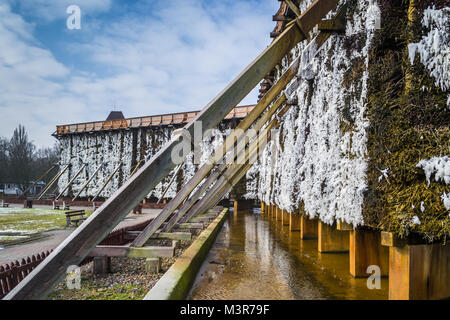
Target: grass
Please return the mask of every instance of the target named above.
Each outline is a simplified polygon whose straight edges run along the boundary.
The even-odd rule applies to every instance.
[[[27,240],[37,237],[43,232],[56,229],[62,229],[66,227],[66,220],[64,212],[60,210],[38,209],[8,208],[0,208],[0,245],[5,245],[15,243],[20,241]],[[93,211],[86,211],[86,216],[90,215]]]
[[[63,289],[51,294],[48,299],[57,300],[63,298],[66,300],[142,300],[148,291],[144,288],[134,286],[130,284],[124,285],[116,285],[109,287],[98,287],[98,284],[92,280],[83,280],[81,289]]]

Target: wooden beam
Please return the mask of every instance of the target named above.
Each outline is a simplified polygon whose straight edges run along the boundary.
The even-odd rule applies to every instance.
[[[86,166],[86,164],[84,164],[74,176],[68,183],[65,187],[59,194],[55,199],[56,200],[58,200],[63,194],[72,184],[85,168]]]
[[[95,171],[85,184],[83,185],[79,191],[72,200],[73,201],[74,201],[79,197],[82,192],[89,184],[97,174],[101,168],[102,168],[104,163],[101,163],[100,165]]]
[[[258,136],[246,149],[241,151],[236,162],[230,165],[224,173],[216,182],[214,186],[209,190],[205,196],[192,207],[186,216],[191,218],[198,214],[207,210],[217,204],[228,191],[238,183],[243,176],[253,164],[249,166],[245,160],[248,154],[250,159],[255,156],[258,150],[263,150],[268,141],[266,138],[272,128],[279,126],[279,123],[277,117],[270,122],[268,126],[263,129]],[[279,118],[287,111],[290,106],[287,106],[279,112]]]
[[[93,203],[101,193],[111,180],[120,168],[122,165],[122,161],[113,171],[107,179],[103,185],[97,193],[92,200]]]
[[[151,239],[157,239],[178,240],[187,240],[187,241],[192,239],[192,234],[188,232],[158,232],[153,235]],[[127,231],[125,234],[125,239],[131,241],[135,239],[141,232],[142,231]]]
[[[204,227],[203,223],[181,223],[176,225],[176,228],[181,229],[203,229]]]
[[[292,0],[285,0],[286,3],[294,14],[298,17],[302,16],[301,15],[300,8],[299,10],[298,6],[294,4]]]
[[[207,191],[209,187],[215,183],[219,178],[223,172],[227,169],[228,165],[225,160],[215,171],[211,173],[204,183],[198,189],[189,199],[177,213],[176,215],[171,218],[168,225],[164,230],[170,231],[171,226],[179,220],[183,222],[189,219],[190,216],[186,214],[196,203],[199,198]],[[263,126],[275,113],[283,104],[286,100],[286,97],[283,93],[273,104],[266,113],[264,113],[261,117],[256,123],[253,128],[254,130],[259,131]]]
[[[296,59],[278,81],[258,103],[246,118],[233,130],[233,134],[229,135],[226,139],[214,152],[212,159],[222,159],[229,150],[234,147],[235,139],[239,141],[244,136],[244,132],[256,121],[261,114],[269,105],[281,92],[286,85],[291,81],[298,72],[299,64],[299,59]],[[192,192],[211,171],[217,164],[213,161],[208,161],[200,167],[200,168],[189,181],[163,209],[155,220],[146,227],[142,235],[135,239],[132,246],[142,246],[151,235],[151,234],[160,228],[160,224],[169,217]],[[226,167],[226,160],[223,164],[219,165],[218,170],[210,175],[205,182],[183,206],[170,220],[166,230],[169,231],[178,221],[195,203],[206,190],[218,177]],[[258,120],[253,129],[258,130],[262,127],[285,101],[287,97],[283,96],[278,98],[275,104]]]
[[[61,176],[66,172],[70,165],[66,165],[66,167],[58,173],[55,176],[42,192],[40,194],[37,198],[37,200],[41,200],[42,198],[53,185],[56,181],[57,182],[60,177]]]
[[[169,257],[174,257],[174,247],[151,246],[138,248],[133,247],[121,246],[97,246],[90,252],[88,256],[93,257],[118,257],[141,258],[146,258]]]
[[[30,190],[46,177],[56,166],[57,168],[57,164],[55,164],[49,168],[47,171],[34,181],[34,183],[26,189],[23,193],[23,195],[27,196],[26,195],[29,190]]]
[[[9,300],[14,299],[36,299],[43,298],[64,278],[68,265],[78,265],[101,240],[105,238],[114,227],[152,190],[177,165],[171,161],[172,150],[178,145],[178,141],[171,141],[158,152],[131,178],[118,190],[79,227],[74,231],[42,262],[3,299]],[[202,121],[203,132],[217,126],[224,117],[271,71],[296,44],[305,38],[295,24],[289,27],[274,41],[229,85],[209,104],[200,112],[194,120],[184,128],[193,136],[194,121]],[[300,19],[306,26],[313,25],[325,16],[327,12],[336,6],[337,0],[324,0],[314,3]],[[324,7],[331,3],[335,3],[325,12]]]
[[[291,213],[289,215],[290,220],[289,221],[289,229],[291,232],[296,231],[300,231],[300,216],[299,214]]]
[[[159,198],[157,202],[159,204],[164,197],[167,192],[171,186],[172,184],[175,180],[178,174],[178,173],[182,166],[182,164],[179,164],[175,170],[175,171],[165,190],[163,192]]]

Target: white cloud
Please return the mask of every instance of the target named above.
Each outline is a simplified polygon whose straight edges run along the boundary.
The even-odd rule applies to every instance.
[[[77,5],[82,9],[82,13],[91,15],[107,11],[111,8],[112,0],[9,0],[9,2],[18,6],[22,12],[28,15],[31,15],[39,20],[50,21],[67,17],[66,9],[71,5]]]
[[[93,20],[96,32],[84,34],[82,42],[73,42],[77,37],[67,36],[66,50],[85,65],[93,65],[87,70],[78,69],[76,60],[73,66],[65,66],[56,60],[52,52],[41,45],[33,31],[33,24],[25,22],[21,16],[11,12],[7,5],[0,5],[0,47],[9,49],[0,51],[0,136],[10,136],[14,128],[20,123],[25,125],[30,135],[38,145],[48,145],[52,143],[50,135],[58,124],[103,120],[114,106],[128,116],[133,116],[201,109],[270,43],[268,35],[274,25],[270,18],[279,4],[275,0],[252,1],[209,1],[206,7],[195,0],[156,1],[161,5],[153,6],[155,1],[148,3],[141,9],[150,14],[144,16],[127,12],[116,21]],[[50,3],[55,1],[32,0],[37,6],[36,12],[50,9]],[[111,6],[110,1],[86,1],[98,10]],[[257,97],[255,93],[242,103],[253,103]],[[90,28],[84,24],[81,28]]]

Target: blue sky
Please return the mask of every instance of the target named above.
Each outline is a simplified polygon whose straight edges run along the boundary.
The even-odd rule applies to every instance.
[[[14,128],[19,124],[24,124],[37,146],[50,146],[55,141],[51,136],[57,124],[62,124],[103,120],[111,110],[121,110],[128,117],[201,109],[218,93],[270,43],[269,33],[275,27],[271,19],[280,5],[277,0],[84,0],[8,0],[0,2],[0,90],[0,136],[10,137]],[[78,5],[81,10],[81,30],[70,30],[65,26],[68,15],[65,11],[69,5]],[[257,88],[241,103],[250,104],[256,102]]]

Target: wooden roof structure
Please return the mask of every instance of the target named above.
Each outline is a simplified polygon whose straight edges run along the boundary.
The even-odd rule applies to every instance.
[[[106,131],[150,127],[176,125],[185,125],[195,118],[201,111],[190,111],[191,112],[165,114],[149,116],[100,121],[63,125],[58,125],[56,131],[52,136],[59,137],[65,135]],[[223,120],[241,119],[245,118],[253,109],[256,105],[236,106]]]

